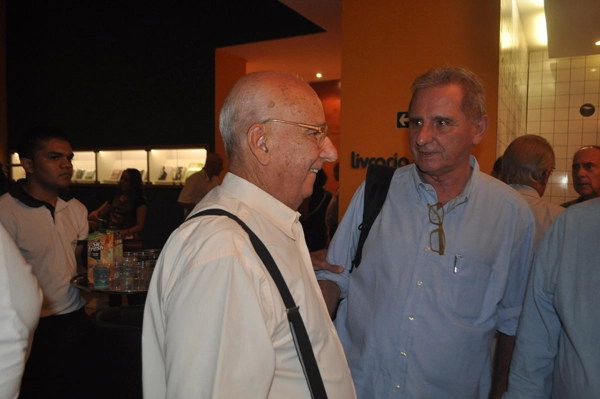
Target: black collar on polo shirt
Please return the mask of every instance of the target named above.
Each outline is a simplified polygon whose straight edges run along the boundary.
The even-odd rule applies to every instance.
[[[9,192],[12,197],[18,200],[27,206],[34,208],[37,208],[43,206],[50,210],[51,214],[54,220],[54,214],[55,208],[50,203],[36,199],[24,190],[25,179],[20,179],[10,188]],[[62,190],[58,190],[58,197],[65,201],[70,201],[73,197],[69,192]]]

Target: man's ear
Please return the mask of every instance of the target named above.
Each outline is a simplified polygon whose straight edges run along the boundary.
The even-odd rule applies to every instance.
[[[473,145],[476,145],[480,143],[483,139],[488,129],[489,125],[489,119],[487,115],[483,115],[478,122],[475,123],[476,130],[475,134],[473,138]]]
[[[33,160],[32,160],[28,158],[20,158],[20,161],[22,166],[28,174],[29,173],[33,173]]]
[[[546,186],[553,172],[553,168],[548,168],[544,173],[542,177],[542,183],[545,187]]]
[[[252,125],[249,129],[247,136],[247,140],[249,148],[260,164],[265,165],[269,164],[271,160],[271,155],[268,148],[266,140],[266,132],[263,124],[257,123]]]

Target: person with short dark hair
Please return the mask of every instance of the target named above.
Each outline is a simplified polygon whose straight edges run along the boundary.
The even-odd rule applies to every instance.
[[[576,192],[580,195],[577,199],[560,204],[566,208],[590,199],[600,197],[600,146],[594,145],[580,148],[574,155],[572,165],[572,171],[573,185]]]
[[[494,163],[493,168],[491,174],[491,176],[496,178],[502,180],[502,155],[498,157]]]
[[[68,139],[60,130],[53,128],[34,128],[20,139],[18,150],[21,164],[25,170],[26,177],[16,182],[7,193],[0,197],[0,221],[13,239],[27,262],[31,265],[43,291],[43,303],[39,323],[35,333],[31,353],[24,372],[20,398],[61,398],[86,397],[78,388],[92,377],[85,356],[81,356],[82,348],[86,348],[91,330],[91,322],[85,311],[85,302],[78,289],[70,285],[70,279],[77,274],[78,265],[83,265],[82,257],[88,233],[87,211],[84,205],[67,193],[73,172],[72,160],[74,155]]]

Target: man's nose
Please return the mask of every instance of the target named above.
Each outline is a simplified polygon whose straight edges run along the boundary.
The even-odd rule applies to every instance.
[[[422,146],[432,141],[433,134],[433,130],[432,129],[429,125],[424,123],[423,125],[419,126],[418,130],[414,133],[415,137],[415,141],[417,145]]]
[[[337,160],[338,156],[337,150],[329,138],[327,136],[323,142],[323,145],[321,149],[320,158],[321,158],[325,161],[330,162],[334,162]]]

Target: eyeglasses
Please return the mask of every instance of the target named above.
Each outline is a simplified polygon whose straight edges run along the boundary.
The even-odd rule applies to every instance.
[[[429,218],[430,222],[439,227],[430,232],[430,249],[440,255],[444,255],[445,247],[445,234],[443,228],[444,213],[444,209],[440,203],[432,205],[428,203],[429,211]],[[437,234],[438,250],[434,249],[434,241],[433,237]],[[441,214],[439,211],[441,208]]]
[[[317,144],[321,147],[324,141],[327,136],[328,131],[328,127],[326,124],[321,126],[315,126],[302,123],[288,121],[284,120],[274,119],[270,119],[263,122],[264,123],[271,122],[282,123],[302,127],[316,132],[315,136],[317,139]]]

